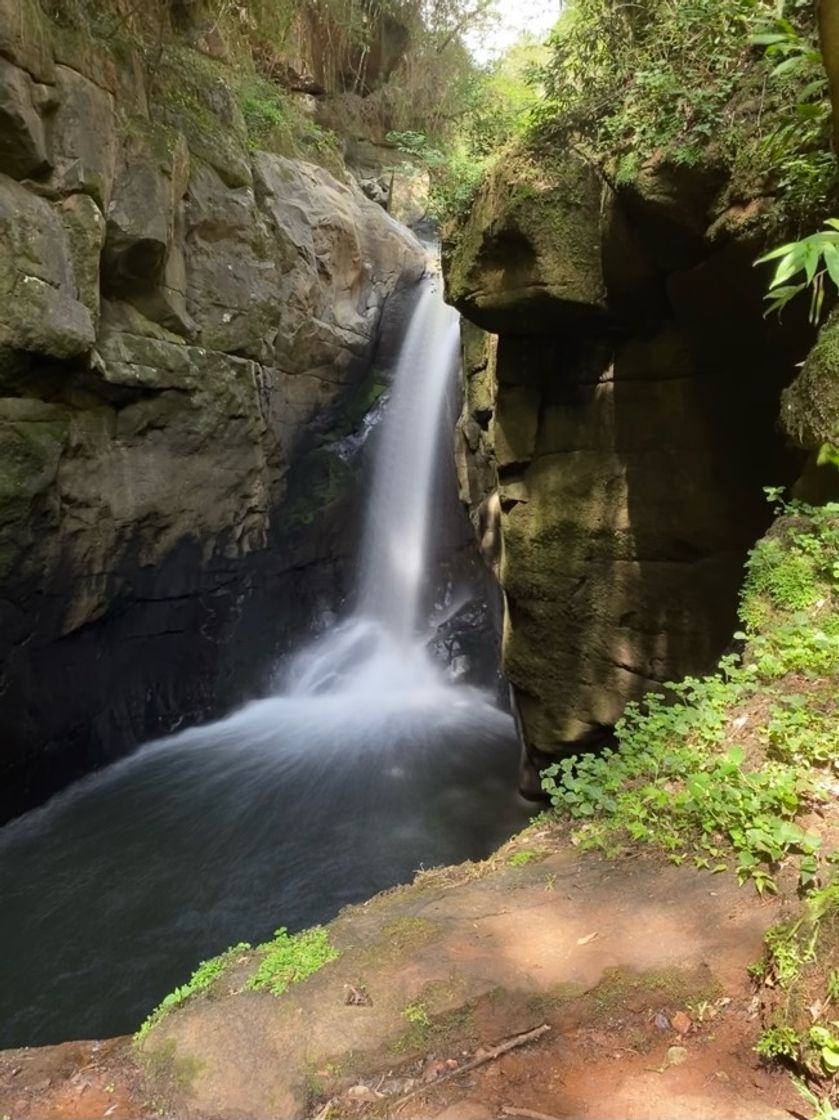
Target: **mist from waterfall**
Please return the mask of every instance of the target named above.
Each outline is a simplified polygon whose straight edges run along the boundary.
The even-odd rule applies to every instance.
[[[427,653],[432,492],[437,468],[451,435],[442,424],[445,398],[457,366],[458,322],[431,281],[422,293],[407,333],[375,446],[374,475],[359,566],[359,592],[353,614],[293,657],[277,694],[251,703],[226,719],[148,744],[129,757],[77,783],[0,831],[0,891],[5,915],[0,927],[0,955],[15,964],[0,991],[0,1046],[17,1046],[130,1032],[165,994],[186,979],[197,963],[244,939],[257,943],[282,925],[293,931],[331,918],[342,906],[406,880],[420,867],[483,857],[524,822],[527,813],[515,792],[516,747],[512,719],[476,688],[452,684]]]

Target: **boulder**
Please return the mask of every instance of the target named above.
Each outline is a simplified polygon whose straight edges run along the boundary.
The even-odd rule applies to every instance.
[[[113,97],[89,79],[65,66],[56,66],[57,107],[53,116],[52,133],[55,164],[54,182],[62,193],[88,193],[103,211],[107,211],[114,182],[117,150],[116,120]]]
[[[586,321],[602,319],[608,311],[601,253],[601,224],[605,198],[609,193],[595,168],[571,150],[549,158],[517,149],[497,161],[466,217],[447,233],[444,250],[447,297],[462,313],[484,329],[496,332],[548,333]]]
[[[49,168],[50,162],[48,158],[44,126],[36,103],[35,84],[25,71],[0,57],[0,165],[5,173],[17,179],[39,176]]]
[[[0,347],[66,359],[88,352],[95,339],[90,311],[78,297],[78,287],[68,238],[59,215],[51,205],[10,178],[0,175]]]
[[[103,256],[103,280],[107,293],[124,296],[147,293],[158,285],[164,274],[169,253],[173,245],[177,208],[186,190],[189,174],[189,155],[184,138],[171,128],[134,118],[129,122],[120,157],[120,163],[112,199],[107,210],[107,230]]]
[[[30,74],[35,81],[50,83],[54,76],[54,64],[51,46],[51,38],[47,20],[38,0],[0,0],[0,56],[10,60]]]

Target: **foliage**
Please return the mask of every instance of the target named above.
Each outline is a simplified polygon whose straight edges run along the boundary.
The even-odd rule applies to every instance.
[[[826,229],[794,242],[783,245],[760,257],[755,264],[778,260],[766,298],[771,302],[765,313],[780,312],[797,295],[809,287],[811,291],[809,318],[811,323],[816,324],[821,316],[825,294],[825,278],[828,277],[834,287],[839,291],[839,219],[831,218],[825,222]],[[805,274],[803,279],[790,284],[789,281],[801,273]]]
[[[568,4],[549,41],[550,57],[541,72],[547,97],[532,116],[536,140],[570,139],[588,146],[601,161],[613,161],[617,182],[634,180],[645,161],[663,158],[675,165],[728,166],[749,194],[775,192],[789,215],[798,218],[823,205],[836,183],[835,161],[829,149],[830,113],[824,94],[825,81],[816,44],[813,4],[808,0],[770,0],[650,0],[643,4],[624,4],[616,0],[575,0]]]
[[[666,695],[649,694],[642,703],[630,704],[615,729],[616,746],[596,755],[568,757],[546,768],[543,783],[556,811],[574,821],[576,843],[613,854],[632,844],[652,844],[674,861],[719,871],[734,865],[741,881],[751,880],[759,892],[776,889],[776,871],[786,860],[796,861],[802,889],[813,888],[824,861],[820,836],[803,828],[795,819],[829,796],[823,778],[824,769],[834,767],[830,725],[835,716],[832,683],[839,671],[839,504],[815,508],[795,502],[782,507],[782,521],[751,553],[741,611],[746,629],[737,636],[748,643],[745,656],[727,655],[713,675],[665,685]],[[776,697],[758,732],[739,742],[737,712],[746,712],[768,694]],[[788,680],[792,674],[802,678],[793,689]]]
[[[274,940],[256,947],[264,956],[257,970],[248,982],[247,987],[253,990],[267,990],[278,996],[284,993],[288,987],[305,979],[340,955],[330,942],[328,931],[322,927],[314,927],[292,936],[282,927],[275,932]]]
[[[751,969],[764,1001],[768,1022],[755,1047],[757,1053],[766,1060],[781,1060],[797,1073],[795,1082],[799,1091],[820,1117],[832,1117],[839,1095],[839,1084],[836,1079],[839,1068],[839,968],[839,883],[833,882],[811,894],[800,917],[773,927],[766,933],[763,959]]]
[[[537,61],[544,55],[541,45],[532,37],[524,36],[510,47],[502,57],[483,69],[475,69],[466,77],[459,91],[460,106],[447,122],[426,121],[422,129],[390,129],[386,139],[413,163],[427,169],[430,180],[430,214],[442,220],[463,212],[471,202],[486,172],[507,140],[524,132],[532,108],[537,104],[538,94],[534,84]]]
[[[290,156],[297,156],[319,162],[334,171],[340,164],[341,154],[338,137],[331,131],[320,126],[302,108],[299,100],[282,89],[276,84],[256,75],[240,78],[237,95],[247,129],[249,145],[253,148],[271,150]]]
[[[222,975],[230,964],[247,952],[250,948],[249,943],[239,943],[218,956],[200,964],[187,983],[177,988],[165,997],[143,1023],[134,1036],[136,1043],[141,1043],[152,1029],[170,1012],[183,1004],[191,997],[209,990]]]
[[[250,990],[267,990],[279,996],[290,986],[301,981],[338,957],[339,953],[330,943],[328,932],[321,927],[314,927],[290,937],[285,928],[278,929],[273,940],[255,948],[264,955],[259,966],[246,985]],[[200,964],[188,982],[167,995],[143,1023],[135,1035],[135,1042],[141,1043],[153,1028],[169,1013],[197,994],[209,992],[231,964],[244,959],[252,947],[247,943],[239,943],[218,956]]]
[[[406,1006],[403,1013],[408,1022],[415,1026],[426,1028],[432,1024],[427,1010],[424,1004],[419,1001],[414,1001]]]

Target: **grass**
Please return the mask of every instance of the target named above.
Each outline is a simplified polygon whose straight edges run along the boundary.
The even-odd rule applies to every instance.
[[[755,1048],[757,1054],[767,1062],[780,1062],[793,1071],[800,1092],[822,1120],[832,1117],[839,1098],[839,899],[839,883],[833,883],[811,893],[801,914],[797,919],[774,926],[766,933],[764,957],[749,969],[759,990],[763,1028]]]

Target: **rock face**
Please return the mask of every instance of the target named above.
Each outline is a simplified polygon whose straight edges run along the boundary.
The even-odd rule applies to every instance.
[[[449,237],[445,250],[448,297],[476,326],[464,331],[466,402],[458,433],[460,488],[507,598],[503,664],[516,696],[530,761],[536,764],[606,738],[629,700],[684,674],[706,671],[731,638],[744,555],[769,518],[761,486],[795,478],[795,459],[785,455],[775,428],[781,386],[791,381],[809,337],[790,317],[782,329],[761,317],[762,278],[750,266],[762,246],[749,227],[715,211],[715,184],[673,175],[667,167],[650,168],[632,190],[615,190],[572,151],[546,162],[526,154],[506,160],[486,184],[471,214]],[[538,789],[532,766],[525,776],[525,787]]]
[[[218,74],[204,82],[200,67],[188,70],[183,104],[161,99],[133,49],[83,42],[49,23],[34,0],[27,0],[8,16],[0,2],[0,518],[0,715],[4,738],[1,762],[6,815],[146,736],[229,703],[244,686],[244,645],[254,651],[284,642],[277,621],[290,603],[299,616],[306,598],[289,573],[336,553],[302,553],[287,495],[289,475],[338,415],[357,411],[369,389],[369,369],[386,301],[422,275],[426,258],[416,241],[359,191],[315,166],[248,149],[234,97]],[[336,496],[320,494],[311,499],[310,523]]]

